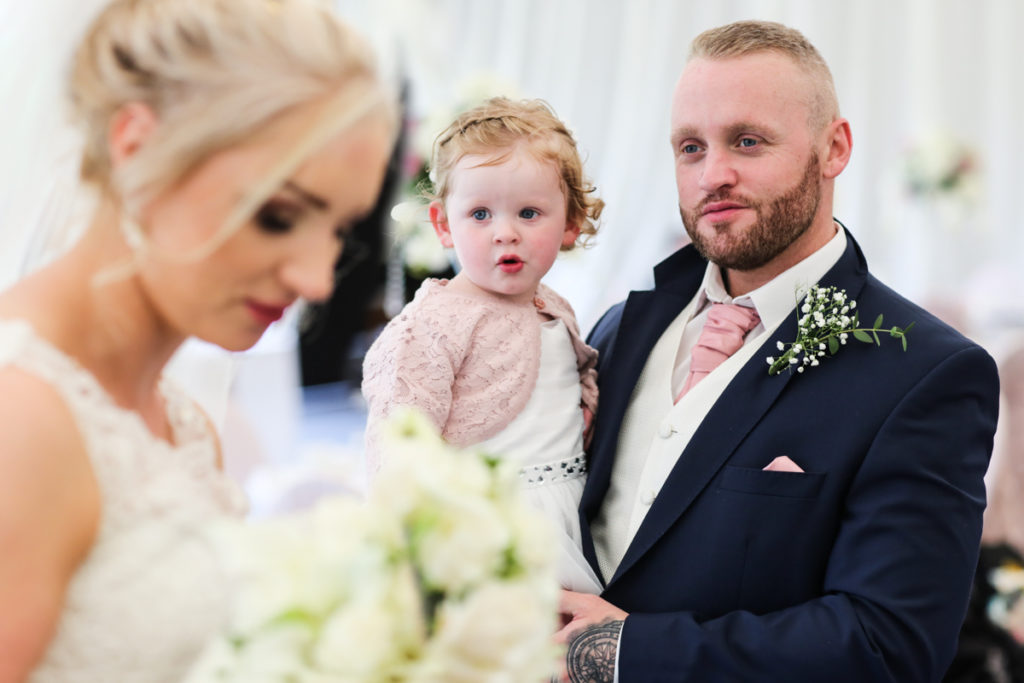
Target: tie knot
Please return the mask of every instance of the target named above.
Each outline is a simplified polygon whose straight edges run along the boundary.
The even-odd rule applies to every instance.
[[[709,311],[706,325],[730,334],[739,334],[742,338],[760,322],[760,318],[756,311],[752,308],[735,304],[713,303]]]
[[[742,347],[746,334],[761,321],[756,311],[750,308],[732,304],[714,303],[709,311],[708,316],[693,352],[692,369],[701,372],[709,372]]]

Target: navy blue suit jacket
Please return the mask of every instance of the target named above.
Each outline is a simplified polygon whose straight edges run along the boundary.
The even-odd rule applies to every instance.
[[[849,683],[939,681],[953,657],[977,559],[985,497],[983,478],[989,461],[998,408],[998,378],[994,362],[984,350],[871,276],[859,247],[849,234],[847,250],[819,284],[843,288],[857,303],[863,324],[884,313],[886,326],[916,323],[908,335],[909,349],[904,353],[898,340],[883,336],[880,347],[852,340],[807,372],[768,376],[767,356],[778,355],[776,341],[794,341],[797,315],[794,311],[727,387],[683,451],[612,577],[607,577],[603,598],[630,613],[622,633],[618,661],[621,682],[693,681],[700,683],[757,681]],[[621,423],[640,372],[660,335],[697,292],[707,264],[692,247],[684,247],[655,268],[655,289],[636,293],[608,311],[591,332],[590,343],[600,350],[599,382],[601,401],[590,452],[590,471],[580,507],[586,556],[597,567],[589,528],[609,487]],[[802,466],[804,473],[766,472],[761,469],[783,454]]]

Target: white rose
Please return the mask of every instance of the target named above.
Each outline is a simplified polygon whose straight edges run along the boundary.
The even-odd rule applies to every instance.
[[[407,615],[394,613],[382,605],[364,599],[355,603],[348,603],[334,613],[323,625],[321,634],[314,651],[314,661],[318,667],[328,672],[357,680],[373,680],[379,677],[381,672],[397,665],[403,643],[395,639],[396,620],[403,620]]]
[[[555,629],[556,619],[554,604],[538,597],[528,583],[492,582],[471,593],[463,603],[443,603],[438,618],[437,629],[418,668],[427,680],[441,680],[453,683],[514,683],[545,680],[556,671],[558,650],[550,642]]]
[[[512,541],[511,532],[508,524],[489,501],[466,497],[461,499],[451,498],[424,508],[419,515],[410,520],[413,529],[422,528],[415,536],[415,553],[427,585],[454,591],[459,591],[492,577],[501,567],[505,559],[505,553]]]
[[[424,620],[422,600],[411,567],[404,565],[390,575],[390,580],[369,586],[354,597],[353,601],[339,606],[324,624],[314,654],[318,667],[326,672],[341,674],[359,681],[391,679],[385,674],[402,668],[406,659],[420,651],[426,638],[426,625]]]
[[[282,519],[220,526],[216,531],[227,575],[233,588],[231,623],[231,631],[243,636],[256,630],[279,615],[306,601],[304,596],[309,590],[308,582],[315,560],[306,550],[301,520],[288,518],[290,523]]]
[[[249,683],[269,683],[284,680],[297,673],[308,671],[308,665],[303,657],[313,641],[312,631],[307,625],[296,622],[287,622],[263,629],[248,639],[236,652],[231,671],[232,677],[226,680]]]

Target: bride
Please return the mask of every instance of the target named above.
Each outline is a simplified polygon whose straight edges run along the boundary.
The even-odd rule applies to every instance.
[[[365,47],[322,6],[303,0],[115,0],[97,17],[75,53],[69,83],[73,109],[86,137],[80,178],[96,190],[98,205],[84,236],[63,256],[0,294],[0,546],[5,550],[0,572],[0,681],[176,681],[182,677],[212,632],[220,628],[225,592],[213,552],[199,533],[212,519],[244,510],[239,493],[221,473],[216,437],[202,411],[161,374],[170,356],[191,335],[232,350],[248,349],[294,300],[326,298],[348,225],[374,204],[395,132],[394,107],[377,80]]]

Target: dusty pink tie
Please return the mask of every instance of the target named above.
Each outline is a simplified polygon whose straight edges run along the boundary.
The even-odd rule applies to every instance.
[[[745,336],[761,321],[755,309],[734,304],[713,303],[696,344],[691,351],[691,366],[683,387],[676,399],[676,403],[694,386],[735,352],[742,347]]]

